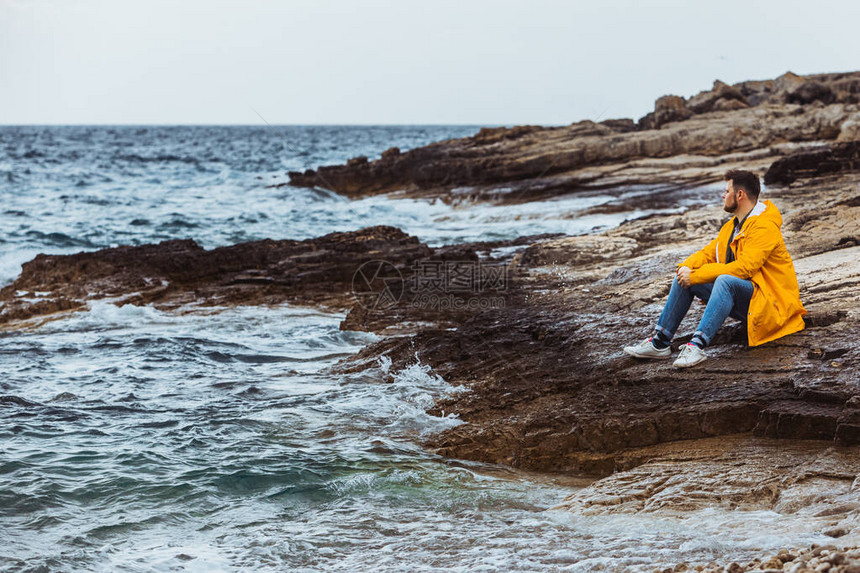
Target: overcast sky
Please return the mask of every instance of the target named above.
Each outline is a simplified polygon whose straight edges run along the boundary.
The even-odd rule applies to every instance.
[[[799,74],[860,70],[860,2],[853,0],[663,2],[625,1],[456,0],[392,1],[348,0],[0,0],[0,123],[259,124],[260,115],[272,124],[451,124],[565,124],[582,119],[639,118],[652,109],[655,98],[668,93],[689,96],[709,87],[716,78],[729,82],[773,78],[789,70]]]

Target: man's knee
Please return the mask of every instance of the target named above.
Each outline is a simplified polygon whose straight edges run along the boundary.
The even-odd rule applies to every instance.
[[[714,289],[720,289],[731,290],[734,285],[734,282],[740,280],[740,279],[731,275],[720,275],[715,279],[714,284]]]
[[[702,283],[704,284],[691,285],[689,288],[690,293],[704,302],[707,302],[710,298],[714,285],[711,283]]]
[[[733,275],[725,274],[717,277],[714,283],[715,287],[719,285],[726,287],[732,287],[748,285],[752,281],[740,278]]]
[[[722,295],[727,295],[736,301],[750,298],[752,291],[752,285],[751,281],[739,278],[732,275],[720,275],[715,279],[713,291]]]

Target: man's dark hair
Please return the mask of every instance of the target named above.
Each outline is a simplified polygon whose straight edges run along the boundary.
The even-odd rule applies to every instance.
[[[743,189],[753,202],[757,202],[760,192],[760,184],[759,177],[750,171],[740,170],[728,170],[724,177],[726,181],[731,181],[735,190]]]

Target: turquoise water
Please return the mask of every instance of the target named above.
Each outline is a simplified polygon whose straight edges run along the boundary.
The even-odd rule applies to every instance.
[[[0,355],[7,376],[4,382],[0,502],[4,523],[0,556],[13,571],[38,565],[71,570],[227,569],[234,568],[335,568],[376,562],[375,553],[428,544],[426,558],[447,537],[478,516],[484,533],[506,513],[513,524],[529,513],[538,514],[568,490],[482,475],[482,466],[449,462],[426,454],[415,444],[424,435],[460,423],[455,417],[435,418],[423,411],[438,397],[455,390],[417,362],[387,383],[387,364],[351,376],[330,375],[326,368],[376,338],[370,334],[338,331],[340,317],[292,307],[227,309],[176,315],[145,308],[96,303],[91,310],[28,332],[2,336]]]

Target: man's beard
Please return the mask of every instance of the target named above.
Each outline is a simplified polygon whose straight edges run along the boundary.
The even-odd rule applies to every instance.
[[[724,205],[724,211],[728,213],[734,213],[737,209],[738,205],[736,199],[732,202],[734,203]]]

